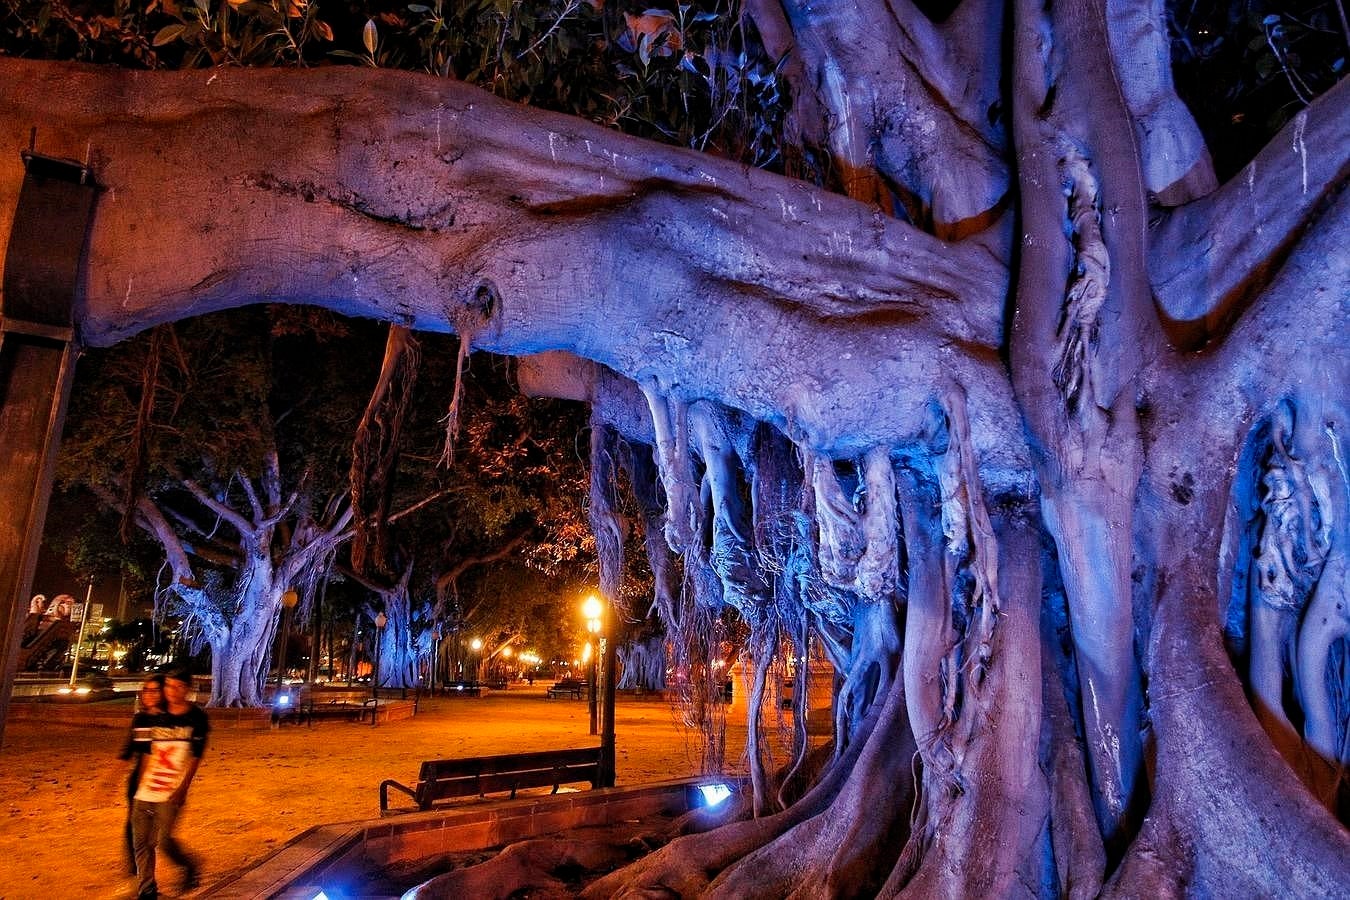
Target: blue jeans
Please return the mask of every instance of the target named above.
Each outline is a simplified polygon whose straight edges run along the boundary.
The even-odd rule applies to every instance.
[[[134,852],[138,877],[138,898],[154,897],[158,894],[155,874],[156,850],[157,846],[174,863],[191,873],[195,871],[194,862],[173,837],[173,828],[181,807],[179,803],[166,801],[157,803],[133,800],[131,818]]]

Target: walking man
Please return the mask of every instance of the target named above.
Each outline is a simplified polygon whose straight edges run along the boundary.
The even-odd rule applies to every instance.
[[[155,875],[156,847],[184,871],[183,891],[189,891],[198,886],[198,867],[194,859],[185,852],[174,837],[173,828],[205,748],[209,727],[206,713],[188,701],[188,675],[183,672],[172,672],[165,675],[163,712],[154,718],[153,724],[141,732],[145,739],[136,751],[145,754],[132,809],[133,842],[138,878],[138,900],[157,900],[158,890]]]

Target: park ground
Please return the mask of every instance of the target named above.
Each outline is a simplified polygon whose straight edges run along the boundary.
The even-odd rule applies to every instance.
[[[378,784],[386,778],[414,781],[421,760],[595,745],[585,701],[546,699],[544,684],[469,698],[423,698],[417,717],[377,726],[333,721],[265,730],[215,730],[176,831],[184,844],[203,861],[203,891],[254,865],[310,826],[378,818]],[[52,724],[25,719],[8,722],[0,755],[0,796],[6,817],[0,827],[0,900],[63,900],[67,898],[131,898],[136,893],[121,850],[126,765],[115,759],[125,736],[120,729]],[[665,701],[621,698],[616,705],[616,777],[621,786],[700,774],[700,735],[683,726],[678,710]],[[727,772],[744,772],[745,710],[739,697],[727,711]],[[179,872],[168,866],[161,874],[161,896],[194,896],[177,893]]]

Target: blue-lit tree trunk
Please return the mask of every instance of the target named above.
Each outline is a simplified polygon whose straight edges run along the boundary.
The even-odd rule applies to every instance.
[[[274,454],[267,455],[258,484],[239,472],[231,483],[249,501],[242,511],[228,503],[226,490],[214,495],[190,478],[175,486],[193,502],[146,494],[137,499],[133,520],[162,547],[172,580],[159,595],[162,612],[182,617],[187,635],[211,647],[212,686],[209,706],[256,706],[265,704],[264,688],[282,612],[282,594],[289,589],[298,589],[305,605],[312,601],[314,587],[337,547],[349,537],[350,511],[335,503],[322,520],[314,518],[311,499],[300,493],[282,496],[279,462]],[[226,524],[217,535],[208,535],[199,523],[213,516]],[[114,507],[118,498],[100,491]]]
[[[341,71],[136,75],[0,60],[0,75],[30,86],[0,99],[0,146],[22,147],[34,122],[59,153],[92,154],[117,203],[103,205],[91,235],[84,335],[101,343],[191,311],[257,301],[309,302],[458,333],[477,347],[511,354],[566,349],[599,364],[581,390],[620,431],[652,448],[663,496],[665,545],[685,558],[686,590],[668,601],[672,634],[695,648],[726,604],[755,626],[762,654],[804,619],[841,675],[833,759],[798,799],[756,772],[755,816],[682,838],[589,886],[591,896],[1020,896],[1339,895],[1350,880],[1350,836],[1329,810],[1343,794],[1350,716],[1346,681],[1347,383],[1350,83],[1344,80],[1297,115],[1244,172],[1218,187],[1200,134],[1172,88],[1162,3],[965,1],[940,25],[906,1],[750,3],[759,31],[796,81],[800,128],[827,144],[846,196],[695,153],[634,140],[566,117],[508,106],[461,85],[406,75]],[[426,885],[420,896],[474,896],[494,885],[558,887],[554,871],[589,867],[584,853],[525,848]],[[763,441],[790,443],[793,461],[764,485]],[[19,167],[0,152],[0,216],[10,207]],[[164,220],[165,196],[213,198]],[[624,414],[611,383],[621,381],[643,418]],[[146,175],[167,165],[180,176],[170,184]]]
[[[378,686],[390,688],[414,688],[419,686],[421,674],[432,650],[432,645],[429,603],[418,606],[411,596],[409,586],[413,568],[410,564],[393,585],[385,588],[365,581],[365,587],[375,595],[375,600],[366,609],[366,618],[373,622],[378,613],[383,612],[386,617],[384,629],[371,628],[370,632],[379,642]],[[370,648],[373,660],[376,653],[373,642]]]

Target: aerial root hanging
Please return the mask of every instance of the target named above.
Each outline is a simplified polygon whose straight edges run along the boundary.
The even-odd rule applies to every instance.
[[[690,409],[690,425],[699,454],[704,464],[704,486],[711,505],[712,527],[709,561],[723,583],[723,599],[751,618],[759,614],[755,611],[767,602],[767,589],[758,567],[751,543],[752,517],[742,498],[744,466],[736,451],[727,410],[701,400]]]
[[[445,425],[445,435],[443,448],[439,461],[440,465],[447,468],[453,465],[460,420],[462,413],[465,375],[472,344],[472,333],[461,330],[457,356],[455,380],[451,402],[443,421]]]
[[[696,543],[699,532],[698,487],[689,446],[688,407],[684,402],[665,397],[655,384],[643,381],[638,383],[648,403],[654,429],[657,467],[667,500],[665,532],[668,545],[675,553],[686,553]]]
[[[612,608],[619,600],[623,565],[625,527],[618,510],[618,490],[616,456],[617,435],[612,429],[593,418],[591,423],[590,446],[589,520],[595,540],[600,576],[600,592]]]
[[[947,425],[948,445],[937,466],[948,569],[949,595],[959,599],[966,618],[962,668],[970,686],[978,689],[990,664],[993,638],[1001,606],[998,585],[998,542],[985,505],[971,438],[964,391],[952,385],[942,399]],[[958,588],[958,580],[970,586]],[[957,670],[954,666],[949,674],[954,677]]]
[[[858,563],[866,549],[866,539],[861,520],[850,498],[846,496],[835,472],[833,460],[809,450],[806,454],[806,465],[815,499],[815,517],[819,535],[818,557],[821,576],[831,586],[840,589],[851,589],[856,577]]]
[[[679,579],[677,558],[663,535],[665,511],[657,468],[650,445],[627,440],[624,445],[626,450],[619,459],[627,475],[627,480],[641,515],[644,547],[653,578],[652,612],[667,629],[674,630],[679,627],[680,610],[677,596]]]
[[[876,602],[861,603],[856,606],[849,660],[844,672],[843,684],[835,701],[836,734],[844,747],[850,743],[875,703],[883,701],[889,696],[899,671],[901,656],[901,629],[895,604],[890,598]]]
[[[408,327],[391,324],[388,329],[384,354],[379,374],[353,440],[350,485],[354,532],[351,545],[351,566],[356,572],[385,584],[398,577],[393,535],[389,520],[393,482],[399,455],[398,446],[408,411],[411,407],[421,359],[420,342]]]
[[[1102,232],[1099,187],[1091,168],[1091,163],[1071,140],[1062,137],[1059,167],[1067,198],[1067,215],[1073,249],[1072,269],[1056,336],[1057,344],[1052,376],[1069,411],[1073,412],[1095,401],[1094,356],[1098,339],[1099,315],[1105,301],[1111,274],[1111,264]]]
[[[862,473],[865,492],[861,523],[865,546],[856,568],[855,585],[859,594],[871,601],[894,597],[898,589],[899,573],[898,529],[895,474],[888,446],[878,445],[869,449],[863,458]]]

